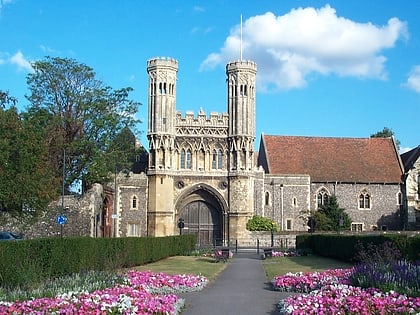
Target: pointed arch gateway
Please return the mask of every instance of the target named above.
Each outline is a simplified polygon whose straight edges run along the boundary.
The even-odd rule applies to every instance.
[[[198,184],[185,191],[178,199],[175,206],[177,215],[176,222],[182,218],[184,221],[184,225],[183,233],[190,234],[197,234],[197,242],[199,246],[214,245],[223,245],[228,238],[227,204],[221,195],[210,186],[203,184]]]

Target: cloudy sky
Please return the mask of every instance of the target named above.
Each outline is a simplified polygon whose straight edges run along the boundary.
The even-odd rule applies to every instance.
[[[27,92],[26,76],[32,69],[30,63],[48,56],[72,58],[93,68],[98,78],[115,89],[130,86],[135,89],[132,98],[144,104],[137,115],[144,123],[139,125],[139,130],[143,131],[142,142],[147,148],[147,82],[146,61],[155,57],[172,57],[179,61],[177,93],[177,108],[182,111],[203,109],[206,113],[227,111],[225,66],[227,62],[239,59],[242,51],[242,58],[257,62],[257,144],[261,134],[337,137],[367,137],[387,127],[393,130],[404,151],[420,145],[418,128],[420,113],[420,0],[387,1],[343,0],[330,1],[276,0],[242,1],[234,0],[184,1],[142,1],[138,0],[98,1],[0,0],[0,90],[7,91],[19,100],[19,108],[24,109],[28,104],[24,96]]]

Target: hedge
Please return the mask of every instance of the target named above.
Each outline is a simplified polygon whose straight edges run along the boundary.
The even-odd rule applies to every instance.
[[[385,234],[359,235],[327,234],[307,234],[297,235],[296,240],[296,249],[299,251],[303,251],[308,250],[317,255],[336,259],[349,262],[356,262],[355,259],[357,252],[356,245],[359,243],[363,244],[365,247],[369,244],[378,245],[388,241],[388,242],[392,242],[401,253],[404,258],[413,261],[420,260],[420,235],[415,235],[395,233],[389,233]]]
[[[131,267],[156,261],[167,257],[187,254],[195,248],[196,235],[191,234],[187,235],[160,237],[125,238],[90,238],[86,237],[70,238],[53,238],[35,239],[0,243],[0,287],[11,287],[24,284],[40,282],[45,279],[91,270],[105,271]]]

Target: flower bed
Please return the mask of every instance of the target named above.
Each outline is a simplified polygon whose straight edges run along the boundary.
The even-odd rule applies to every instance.
[[[54,298],[41,298],[20,302],[0,302],[0,314],[18,315],[23,314],[119,314],[137,314],[141,315],[152,314],[179,314],[184,304],[184,300],[179,298],[174,294],[182,292],[201,290],[208,282],[207,278],[201,276],[187,275],[179,275],[171,276],[161,273],[130,271],[124,276],[124,283],[111,288],[89,292],[71,292],[59,295]]]
[[[420,314],[420,297],[408,297],[392,291],[385,293],[377,289],[370,288],[366,289],[349,285],[349,277],[352,273],[352,269],[336,269],[323,272],[305,273],[289,273],[283,276],[275,277],[272,282],[276,290],[292,292],[305,292],[306,294],[293,295],[279,302],[278,306],[281,314],[292,314],[296,315],[305,314],[403,314]]]

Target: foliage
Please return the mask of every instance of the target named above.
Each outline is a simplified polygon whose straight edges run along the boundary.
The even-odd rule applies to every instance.
[[[411,296],[420,296],[420,282],[417,280],[420,279],[420,264],[418,263],[401,260],[401,253],[392,242],[387,241],[383,243],[375,245],[369,242],[366,247],[359,242],[357,246],[358,250],[357,259],[361,262],[356,265],[350,278],[351,284],[364,288],[373,287],[378,288],[385,292],[390,291],[395,291],[401,294],[405,294]]]
[[[0,154],[0,208],[5,211],[20,216],[24,213],[39,214],[46,209],[49,202],[57,196],[57,189],[58,183],[55,179],[54,174],[48,159],[48,151],[45,145],[44,138],[45,134],[40,126],[40,120],[38,116],[30,118],[18,113],[17,108],[13,106],[7,109],[0,108],[0,145],[1,149]]]
[[[371,138],[383,138],[394,137],[394,133],[391,128],[385,127],[384,126],[383,130],[379,131],[376,133],[371,135]],[[395,140],[395,141],[398,151],[400,147],[400,141],[396,139]]]
[[[176,255],[183,255],[189,252],[196,246],[196,234],[184,235],[163,237],[121,238],[90,238],[86,237],[72,238],[50,238],[27,240],[16,242],[0,242],[0,285],[5,287],[28,286],[39,283],[46,279],[64,276],[88,270],[94,270],[98,271],[113,270],[141,265]]]
[[[272,219],[256,215],[254,215],[247,223],[246,225],[246,229],[250,231],[278,231],[278,227],[277,223],[273,220]]]
[[[326,231],[330,231],[349,230],[351,226],[351,220],[348,214],[344,210],[344,208],[340,208],[337,200],[336,196],[332,195],[329,199],[327,204],[322,206],[318,211],[314,213],[314,217],[316,224],[316,230]]]
[[[6,105],[15,106],[16,106],[17,102],[17,99],[13,97],[7,92],[0,90],[0,107],[6,108]]]
[[[124,128],[133,128],[137,122],[134,116],[140,103],[128,99],[131,88],[113,89],[97,79],[93,69],[72,59],[47,57],[44,61],[36,61],[32,65],[35,72],[28,74],[27,81],[30,94],[27,98],[31,103],[28,113],[29,117],[43,117],[45,121],[46,135],[45,140],[48,147],[51,166],[56,172],[55,177],[62,178],[64,149],[66,154],[65,167],[65,186],[69,187],[75,180],[82,180],[88,187],[91,183],[108,181],[109,174],[114,172],[116,159],[122,159],[127,153],[119,147],[109,151],[111,143]]]
[[[401,259],[401,253],[398,249],[392,242],[388,241],[376,245],[371,242],[365,245],[359,241],[355,247],[356,252],[355,259],[360,262],[366,264],[378,264],[385,265]]]

